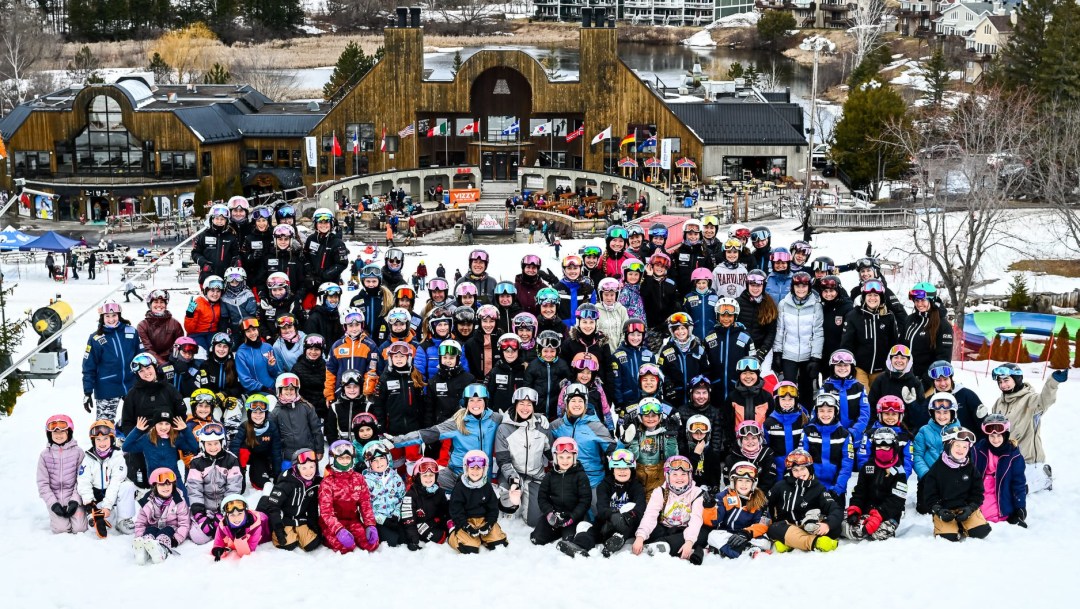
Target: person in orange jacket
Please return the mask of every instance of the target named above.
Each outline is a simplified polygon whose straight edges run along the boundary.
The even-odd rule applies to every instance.
[[[341,312],[341,318],[345,331],[345,335],[332,346],[328,355],[324,393],[328,404],[333,402],[338,385],[338,376],[348,370],[356,370],[364,375],[363,393],[368,396],[373,395],[378,382],[377,367],[379,357],[377,347],[364,329],[364,314],[360,309],[351,307]]]
[[[221,298],[224,292],[224,280],[218,275],[209,275],[202,283],[202,295],[192,298],[186,311],[184,322],[184,330],[198,345],[209,353],[210,347],[210,339],[216,332],[229,328],[229,319],[227,309],[222,305]]]

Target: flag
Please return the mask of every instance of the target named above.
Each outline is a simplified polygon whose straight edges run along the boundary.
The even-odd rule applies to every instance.
[[[638,150],[639,152],[643,151],[648,148],[655,148],[657,144],[657,140],[655,135],[649,135],[642,143],[638,145]]]
[[[474,121],[464,127],[459,131],[459,135],[470,136],[478,134],[480,129],[480,125],[479,121]]]
[[[336,138],[336,131],[332,135],[332,150],[333,156],[337,157],[341,157],[343,153],[339,142]]]
[[[355,154],[359,149],[358,131],[354,131],[352,141],[352,149]]]
[[[398,132],[399,138],[404,139],[414,134],[415,130],[413,124],[411,123],[404,128]]]
[[[385,126],[384,126],[381,139],[380,150],[381,152],[385,152],[387,147],[387,130]]]
[[[628,134],[621,140],[620,144],[620,148],[629,144],[633,145],[636,141],[636,127],[632,132]]]
[[[515,120],[513,124],[512,124],[501,132],[502,135],[517,135],[520,131],[520,124],[519,120]]]
[[[605,129],[597,134],[591,141],[591,145],[594,145],[611,138],[611,125]]]
[[[3,137],[1,132],[0,134],[0,159],[8,158],[6,157],[9,155],[3,142]]]
[[[440,136],[444,136],[448,135],[449,131],[449,123],[445,121],[438,124],[427,131],[427,137]]]
[[[584,135],[584,123],[575,130],[571,132],[566,135],[566,142],[569,143],[578,138]]]
[[[552,128],[552,124],[550,121],[539,125],[532,130],[531,136],[539,136],[550,135]]]

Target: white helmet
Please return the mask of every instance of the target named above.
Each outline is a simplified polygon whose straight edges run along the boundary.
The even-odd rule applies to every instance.
[[[197,431],[195,435],[197,436],[199,442],[202,443],[213,441],[223,442],[225,439],[224,428],[218,423],[209,423]]]
[[[274,272],[269,275],[266,283],[268,288],[280,287],[284,286],[287,289],[291,287],[291,282],[287,274],[283,272]]]
[[[733,307],[734,309],[734,316],[738,317],[741,311],[741,307],[736,299],[728,297],[719,298],[714,308],[714,309],[718,317],[722,308]]]
[[[703,231],[703,226],[701,222],[695,219],[690,219],[683,223],[682,229],[684,233],[692,229],[696,229],[698,233]]]
[[[240,281],[246,281],[247,277],[246,271],[242,267],[234,266],[226,269],[225,274],[225,279],[228,283],[237,279],[238,277]]]
[[[704,424],[706,427],[706,435],[712,432],[712,424],[708,417],[698,414],[700,415],[694,415],[688,418],[686,425],[685,426],[688,433],[695,424]]]
[[[208,290],[212,287],[219,289],[223,289],[224,285],[224,281],[221,276],[215,275],[209,275],[203,280],[202,284],[202,288],[204,292]],[[218,285],[213,285],[216,283]]]
[[[340,322],[344,327],[350,318],[355,318],[355,316],[359,316],[360,323],[362,324],[366,321],[364,313],[362,309],[357,307],[349,307],[339,310],[339,316]]]
[[[248,201],[245,197],[237,195],[230,198],[227,204],[230,211],[237,209],[242,209],[246,211],[250,211],[250,205]]]
[[[600,292],[611,291],[618,292],[621,288],[620,281],[612,277],[606,277],[600,280],[597,287],[597,291]]]
[[[333,212],[327,208],[317,208],[313,214],[312,219],[313,223],[316,223],[320,221],[325,220],[333,223],[335,217]]]

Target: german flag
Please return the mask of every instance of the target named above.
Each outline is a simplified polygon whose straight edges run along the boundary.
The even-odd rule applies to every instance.
[[[619,147],[621,148],[627,145],[632,145],[636,143],[636,128],[631,133],[627,134],[621,141]]]

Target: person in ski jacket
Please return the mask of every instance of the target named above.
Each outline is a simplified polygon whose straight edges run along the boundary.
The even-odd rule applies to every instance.
[[[683,240],[670,255],[672,262],[671,274],[676,286],[677,294],[684,295],[690,292],[692,288],[691,276],[696,268],[703,268],[711,271],[717,265],[709,254],[702,240],[702,227],[700,222],[696,220],[686,220],[683,225]]]
[[[240,241],[236,233],[229,225],[228,218],[229,213],[227,206],[220,204],[214,204],[208,212],[210,226],[196,238],[192,248],[192,261],[198,266],[200,273],[198,279],[200,286],[209,275],[223,276],[226,269],[239,264],[240,260]]]
[[[779,312],[776,337],[773,344],[773,369],[782,371],[784,379],[798,383],[800,395],[808,396],[813,394],[818,375],[823,346],[823,315],[819,297],[810,288],[810,275],[800,271],[793,276],[791,284],[791,293],[780,299],[778,307]]]
[[[868,395],[870,403],[876,403],[884,395],[898,396],[905,404],[904,422],[908,429],[919,430],[928,420],[928,414],[922,406],[924,393],[921,381],[911,372],[912,362],[910,349],[901,343],[891,348],[886,364],[887,372],[881,374],[871,383]]]
[[[746,328],[754,343],[757,351],[754,355],[760,361],[765,364],[771,364],[771,360],[767,357],[775,340],[777,322],[779,314],[776,302],[764,290],[767,275],[761,271],[751,271],[747,276],[747,288],[736,300],[739,306],[738,322]]]
[[[74,425],[68,415],[54,415],[47,420],[46,425],[47,446],[40,454],[37,467],[37,484],[39,496],[49,511],[50,530],[55,534],[66,533],[79,533],[87,530],[87,514],[84,509],[78,486],[78,476],[83,464],[84,454],[74,439]]]
[[[636,474],[642,481],[647,495],[664,482],[663,466],[667,458],[679,454],[678,436],[681,432],[682,424],[677,418],[664,413],[666,407],[656,398],[645,398],[636,405],[627,410],[618,427],[618,438],[623,446],[634,454],[636,465]]]
[[[534,545],[544,545],[560,540],[574,545],[567,546],[560,542],[559,550],[569,553],[587,551],[592,540],[590,535],[579,536],[579,523],[585,522],[593,498],[588,476],[577,462],[577,443],[571,438],[559,438],[552,443],[553,460],[552,469],[545,475],[539,486],[537,502],[541,515],[531,533],[530,540]]]
[[[843,291],[843,287],[838,277],[830,275],[814,282],[814,287],[819,295],[822,304],[823,326],[823,338],[822,361],[829,361],[833,353],[841,348],[843,340],[844,324],[853,307],[851,300]]]
[[[664,544],[652,547],[657,550],[664,548],[672,555],[700,566],[703,556],[705,543],[701,538],[703,506],[705,492],[694,484],[691,473],[692,467],[687,457],[672,456],[664,464],[664,484],[650,494],[631,550],[636,555],[640,555],[647,544]]]
[[[219,276],[214,275],[206,278],[202,284],[202,294],[196,296],[191,299],[185,312],[184,327],[185,331],[196,343],[206,351],[210,350],[212,337],[219,332],[227,332],[232,324],[229,316],[228,309],[222,300],[225,286],[224,280]]]
[[[208,357],[203,363],[198,371],[197,382],[199,388],[205,388],[223,396],[238,398],[243,394],[243,388],[239,382],[234,355],[231,351],[232,340],[227,333],[219,332],[212,337],[208,353]]]
[[[505,333],[497,340],[496,349],[500,356],[485,379],[485,383],[491,396],[493,409],[499,412],[508,412],[512,410],[515,404],[513,397],[519,388],[526,387],[525,375],[527,366],[520,338],[514,333]]]
[[[878,541],[885,540],[893,537],[904,513],[908,487],[907,482],[908,478],[901,464],[902,452],[895,432],[889,428],[878,428],[871,440],[874,451],[872,461],[863,466],[859,472],[842,527],[843,537],[854,540],[867,539]]]
[[[763,425],[766,417],[772,406],[772,397],[764,388],[764,383],[760,375],[760,365],[755,358],[745,358],[736,363],[736,370],[738,374],[738,381],[734,388],[728,392],[725,406],[721,409],[724,423],[723,435],[727,439],[726,446],[734,446],[735,432],[744,421],[754,421],[759,428]]]
[[[319,519],[319,494],[322,478],[318,473],[318,466],[315,452],[309,448],[300,448],[290,456],[292,466],[277,478],[270,493],[259,502],[259,510],[267,515],[274,545],[279,548],[289,550],[299,547],[308,553],[323,543]]]
[[[342,291],[339,285],[330,282],[322,284],[319,288],[316,302],[309,312],[305,327],[305,331],[308,335],[317,334],[323,337],[324,341],[328,348],[341,338],[344,334],[344,329],[340,321],[339,308]]]
[[[749,549],[752,557],[762,551],[770,552],[771,544],[766,536],[771,520],[768,514],[768,499],[765,492],[760,489],[757,478],[758,468],[748,460],[734,464],[729,475],[729,481],[726,489],[722,488],[716,496],[716,519],[708,533],[708,543],[711,548],[725,558],[736,559]]]
[[[358,548],[374,553],[379,544],[375,515],[372,508],[370,493],[363,474],[354,469],[356,464],[355,449],[349,441],[340,440],[333,443],[330,448],[331,461],[325,476],[319,486],[318,499],[319,525],[327,545],[336,552],[344,554]]]
[[[880,281],[872,280],[861,285],[863,303],[851,311],[845,320],[841,348],[853,352],[856,363],[856,378],[865,387],[870,387],[872,382],[886,367],[889,349],[898,342],[899,334],[898,321],[889,309],[882,304],[884,288]]]
[[[769,272],[765,287],[765,293],[771,297],[774,302],[778,303],[789,294],[792,280],[791,257],[790,253],[785,247],[772,248],[770,255],[771,268]]]
[[[85,453],[82,463],[78,469],[77,486],[83,508],[89,519],[89,524],[100,537],[105,537],[110,526],[123,535],[130,533],[133,529],[137,505],[135,499],[135,486],[127,477],[127,465],[123,453],[116,445],[115,427],[112,421],[98,420],[91,425],[89,434],[92,445]]]
[[[783,381],[773,389],[773,398],[775,406],[766,417],[762,427],[768,445],[774,456],[775,469],[778,476],[783,476],[786,455],[796,448],[802,447],[805,427],[810,422],[810,418],[803,406],[798,403],[798,387],[790,381]]]
[[[721,401],[726,399],[728,393],[737,382],[736,363],[747,357],[755,357],[758,350],[750,334],[744,326],[736,320],[740,312],[738,302],[731,298],[723,298],[715,306],[717,321],[707,332],[703,339],[704,346],[708,351],[710,361],[712,365],[712,389]]]
[[[803,449],[810,453],[814,461],[815,476],[834,496],[838,503],[843,507],[853,466],[855,449],[850,434],[840,421],[838,400],[835,395],[827,393],[819,393],[816,399],[813,420],[805,427],[803,437]]]
[[[927,292],[917,287],[909,293],[915,310],[907,317],[900,342],[908,346],[912,354],[912,373],[928,386],[931,380],[927,373],[931,364],[937,360],[951,361],[953,353],[953,330],[951,324],[942,315],[937,304]]]
[[[363,316],[355,309],[344,311],[343,322],[346,330],[345,335],[330,348],[327,359],[325,380],[323,393],[327,403],[333,402],[335,391],[340,387],[340,377],[346,370],[356,370],[364,376],[364,395],[371,395],[374,391],[378,378],[376,371],[378,360],[378,347],[363,329]]]
[[[373,512],[380,541],[391,547],[396,547],[404,541],[404,531],[401,524],[401,504],[406,491],[405,484],[398,472],[390,467],[392,446],[385,440],[378,440],[367,444],[364,449],[364,462],[366,466],[363,473],[371,498]]]
[[[957,401],[957,407],[956,417],[961,426],[974,431],[979,438],[985,437],[981,429],[981,422],[989,411],[989,407],[985,406],[978,395],[970,389],[955,381],[951,362],[943,360],[934,361],[928,371],[931,382],[924,397],[929,398],[933,393],[942,392],[951,393]]]
[[[539,316],[539,306],[536,300],[536,294],[547,285],[539,274],[542,267],[542,262],[539,256],[528,254],[521,259],[521,273],[514,277],[514,286],[516,290],[516,299],[522,310],[535,316]]]
[[[844,514],[843,509],[831,493],[814,475],[814,464],[811,455],[802,449],[796,449],[787,456],[785,476],[768,492],[770,514],[772,521],[768,531],[769,538],[773,540],[774,549],[782,553],[797,549],[808,552],[815,550],[826,552],[836,549]]]
[[[305,301],[314,300],[308,296],[312,293],[312,287],[306,275],[304,266],[305,262],[304,251],[296,236],[294,227],[287,224],[278,224],[273,231],[274,240],[273,249],[269,252],[265,264],[265,270],[268,279],[276,273],[282,273],[288,278],[289,290],[296,300],[305,310],[310,308]],[[265,297],[264,289],[269,291],[269,287],[264,288],[262,284],[254,284],[260,291],[260,299]]]
[[[866,393],[866,389],[855,377],[855,359],[852,353],[844,349],[839,349],[830,355],[829,364],[834,372],[822,382],[822,390],[837,395],[840,408],[840,421],[849,432],[856,446],[862,445],[866,429],[870,422],[871,415],[870,405]]]
[[[446,494],[437,484],[439,465],[434,459],[422,458],[415,464],[410,488],[405,494],[401,504],[401,520],[404,531],[405,543],[410,551],[418,551],[423,543],[441,544],[446,542],[449,535],[450,519],[449,501]]]
[[[613,400],[617,414],[621,415],[627,407],[638,402],[641,397],[639,381],[639,372],[644,365],[655,364],[655,355],[644,343],[647,327],[643,319],[631,318],[624,323],[621,334],[622,340],[616,349],[612,352],[610,377],[613,381],[609,391],[613,393]]]
[[[675,313],[668,320],[669,336],[661,345],[657,352],[657,365],[664,374],[664,401],[674,407],[682,406],[689,401],[690,387],[690,379],[703,375],[712,378],[712,370],[708,352],[702,344],[692,333],[692,324],[685,313]]]
[[[234,553],[239,557],[245,556],[256,550],[259,544],[269,541],[270,536],[267,516],[259,511],[248,509],[246,500],[240,494],[231,494],[223,498],[220,505],[222,516],[217,522],[211,552],[215,562],[219,561],[230,552]]]
[[[707,269],[699,268],[694,271],[691,278],[692,288],[681,300],[681,309],[689,315],[693,323],[694,333],[697,338],[704,342],[706,336],[716,323],[717,313],[715,309],[719,296],[710,286],[712,273]]]
[[[267,483],[273,482],[275,478],[282,470],[282,460],[281,437],[277,424],[268,416],[269,398],[262,394],[251,394],[246,400],[246,418],[239,432],[233,436],[228,451],[237,456],[241,469],[247,476],[255,490],[262,490]]]
[[[177,480],[173,472],[161,467],[150,474],[151,492],[140,500],[140,507],[135,520],[133,544],[138,548],[140,541],[148,545],[144,546],[147,550],[157,544],[153,552],[164,559],[175,548],[186,540],[191,526],[191,520],[188,505],[175,484]]]
[[[560,300],[557,308],[558,316],[568,328],[575,325],[577,308],[582,304],[595,302],[594,286],[587,276],[582,275],[582,262],[580,256],[571,254],[564,257],[562,262],[563,274],[562,278],[552,283],[552,287],[558,292]]]
[[[705,437],[692,441],[689,433],[679,435],[679,454],[695,459],[690,453],[696,450],[698,444],[705,442],[707,446],[707,452],[716,451],[721,459],[727,448],[727,440],[722,429],[725,421],[721,409],[713,399],[710,380],[702,375],[691,380],[691,397],[688,403],[680,407],[673,409],[674,417],[689,432],[688,424],[693,416],[702,416],[709,422],[709,429]],[[695,462],[695,481],[701,470]]]
[[[1037,393],[1030,383],[1025,382],[1020,368],[1014,364],[1004,364],[994,369],[992,374],[1001,392],[991,409],[992,413],[1005,415],[1010,422],[1011,439],[1016,442],[1025,461],[1029,493],[1052,488],[1051,472],[1041,440],[1041,424],[1043,416],[1055,404],[1059,386],[1068,380],[1068,370],[1055,370],[1046,381],[1041,391]]]
[[[972,432],[963,428],[954,428],[944,438],[944,451],[925,476],[918,482],[926,488],[921,493],[924,504],[933,516],[934,536],[957,542],[966,537],[981,539],[989,535],[992,529],[980,509],[984,499],[984,478],[976,469],[970,452],[976,438]]]
[[[567,390],[566,410],[563,416],[551,422],[553,438],[568,437],[573,438],[578,446],[578,461],[589,477],[591,487],[595,487],[603,480],[605,473],[604,458],[616,444],[608,429],[595,415],[587,413],[584,386],[579,388],[572,391]]]
[[[568,363],[559,356],[559,347],[562,340],[553,333],[547,336],[542,333],[538,341],[537,350],[540,356],[527,366],[525,376],[526,386],[533,388],[537,391],[538,396],[537,411],[552,420],[558,416],[558,402],[562,387],[562,381],[570,376],[570,369]]]
[[[281,439],[282,467],[286,469],[292,465],[287,460],[293,453],[301,448],[312,448],[321,459],[325,445],[323,424],[312,405],[301,398],[297,386],[299,382],[295,375],[285,373],[279,376],[275,384],[277,391],[277,404],[271,415],[271,420],[277,424]]]
[[[184,482],[180,479],[177,462],[182,457],[182,452],[195,453],[199,451],[198,442],[181,417],[177,416],[170,419],[171,411],[164,410],[151,419],[140,416],[133,431],[127,435],[123,448],[125,453],[142,455],[142,467],[137,469],[133,467],[133,462],[129,460],[129,478],[134,474],[136,486],[144,487],[148,484],[141,476],[159,469],[167,469],[176,477],[175,484],[177,490],[187,497],[187,491]]]
[[[948,427],[959,426],[956,416],[957,404],[954,396],[948,393],[935,393],[928,401],[928,407],[931,417],[929,421],[918,430],[912,443],[913,463],[914,470],[920,479],[926,475],[932,465],[939,457],[943,449],[942,435]]]
[[[305,263],[304,272],[308,281],[317,286],[327,282],[341,284],[341,275],[348,265],[349,252],[341,238],[332,230],[336,221],[332,212],[325,208],[320,208],[313,213],[314,232],[309,236],[304,245]]]
[[[1025,462],[1016,444],[1009,439],[1010,423],[1003,415],[993,414],[983,424],[986,438],[977,441],[971,453],[976,472],[983,478],[984,499],[980,509],[988,522],[1006,522],[1026,528],[1027,511],[1026,502],[1028,491],[1025,474]]]
[[[913,468],[913,446],[914,436],[903,422],[903,415],[906,408],[902,400],[895,396],[883,396],[877,403],[875,407],[877,415],[876,419],[866,430],[862,446],[858,452],[856,467],[861,468],[871,459],[873,447],[869,439],[874,430],[881,427],[890,427],[896,434],[903,458],[904,470],[908,477],[912,476]]]
[[[489,469],[490,457],[481,450],[470,450],[456,463],[462,472],[457,478],[450,496],[449,504],[450,516],[455,526],[448,537],[448,544],[460,553],[478,553],[481,546],[492,550],[509,544],[498,522],[500,503],[494,487],[490,481]]]
[[[128,368],[132,358],[143,349],[137,330],[121,315],[120,304],[110,300],[99,306],[99,322],[96,331],[88,338],[82,364],[82,384],[84,396],[84,409],[89,413],[96,406],[95,419],[115,420],[120,401],[133,387],[137,376]]]
[[[235,362],[238,379],[245,393],[272,393],[274,389],[274,382],[277,375],[283,372],[270,344],[264,342],[260,332],[258,318],[250,317],[242,321],[244,341],[240,344],[235,353]]]
[[[537,399],[536,391],[527,386],[516,390],[512,399],[513,403],[497,429],[494,445],[494,455],[499,468],[499,484],[509,491],[515,484],[522,492],[521,504],[525,508],[519,511],[528,526],[534,527],[542,516],[537,501],[537,494],[547,466],[552,439],[552,430],[549,422],[545,416],[535,411]]]
[[[621,288],[619,293],[618,302],[626,309],[628,318],[636,318],[646,322],[646,309],[642,294],[642,285],[645,275],[645,266],[641,259],[629,258],[622,263]]]
[[[192,460],[187,470],[186,485],[188,489],[189,507],[193,525],[190,532],[191,540],[199,546],[208,542],[214,537],[217,522],[224,515],[219,509],[223,498],[229,495],[240,493],[244,490],[244,476],[239,460],[236,456],[225,449],[224,444],[225,435],[223,426],[216,423],[210,423],[200,428],[197,438],[202,448],[202,452]]]
[[[328,347],[323,336],[315,334],[308,334],[303,341],[304,353],[293,366],[290,372],[298,377],[300,384],[300,396],[314,407],[320,418],[326,418],[327,405],[325,396],[323,392],[326,373],[326,361],[322,356]]]
[[[153,290],[146,298],[148,310],[143,320],[138,324],[137,329],[140,341],[146,350],[157,357],[159,364],[167,362],[177,339],[184,336],[184,329],[167,309],[169,299],[168,292],[161,290]]]
[[[596,488],[596,500],[594,504],[594,517],[593,526],[587,531],[593,538],[591,545],[603,545],[602,553],[606,558],[623,549],[627,541],[633,538],[640,524],[647,502],[643,486],[634,472],[636,465],[632,453],[625,449],[615,449],[608,462],[608,471],[604,478]]]

